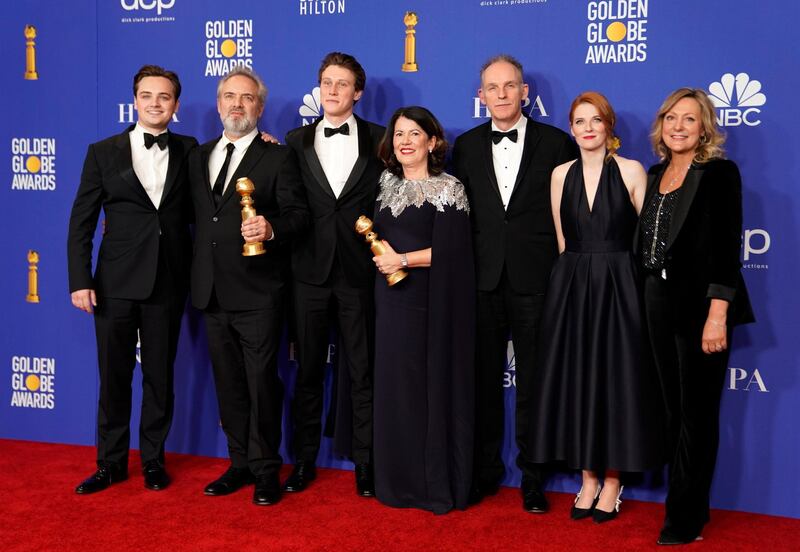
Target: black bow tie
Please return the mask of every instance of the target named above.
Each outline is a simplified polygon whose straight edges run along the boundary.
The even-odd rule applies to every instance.
[[[496,131],[492,131],[491,136],[494,144],[499,144],[504,137],[516,143],[518,138],[518,132],[517,128],[507,132]]]
[[[344,124],[337,128],[333,128],[327,127],[324,128],[324,137],[330,137],[336,134],[349,135],[349,127],[348,123],[344,123]]]
[[[149,133],[144,133],[144,144],[146,149],[150,149],[154,144],[158,144],[160,150],[166,149],[168,142],[168,134],[169,133],[165,132],[156,136]]]

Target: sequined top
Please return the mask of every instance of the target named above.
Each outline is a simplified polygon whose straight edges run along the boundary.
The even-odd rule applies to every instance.
[[[447,205],[459,210],[469,213],[469,206],[464,187],[456,178],[446,173],[420,180],[409,180],[397,176],[386,170],[381,175],[379,182],[380,190],[377,199],[377,211],[386,208],[391,210],[392,215],[396,218],[409,206],[422,207],[425,202],[432,204],[441,213]]]
[[[660,271],[664,266],[664,260],[670,228],[672,213],[682,188],[666,194],[656,193],[644,210],[641,217],[642,238],[641,243],[641,257],[643,261],[643,265],[647,270]]]

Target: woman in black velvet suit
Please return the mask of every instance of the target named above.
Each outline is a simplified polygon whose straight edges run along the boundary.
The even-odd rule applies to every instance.
[[[666,501],[666,518],[658,544],[682,544],[697,540],[709,518],[709,492],[717,455],[719,408],[724,375],[727,366],[732,328],[736,325],[755,321],[740,270],[739,253],[742,227],[741,180],[736,163],[722,158],[724,138],[716,127],[713,105],[703,90],[683,88],[671,93],[658,112],[651,137],[662,162],[649,169],[648,186],[634,247],[643,269],[646,320],[666,407],[668,430],[669,489]]]

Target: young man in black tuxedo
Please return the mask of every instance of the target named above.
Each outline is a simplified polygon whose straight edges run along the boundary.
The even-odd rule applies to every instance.
[[[80,182],[71,213],[68,238],[68,271],[72,305],[94,316],[97,341],[100,382],[98,413],[97,471],[76,488],[78,495],[101,491],[113,483],[127,479],[131,405],[131,382],[136,360],[137,329],[141,343],[142,392],[140,446],[145,488],[161,491],[171,483],[164,467],[164,446],[173,416],[173,367],[187,291],[191,248],[188,187],[184,165],[189,151],[198,143],[194,138],[167,132],[167,126],[178,109],[181,86],[176,73],[148,64],[134,76],[133,86],[138,122],[121,133],[89,146]],[[93,240],[101,207],[106,215],[95,275],[91,273]]]
[[[332,311],[335,315],[346,362],[340,367],[349,372],[353,423],[352,458],[355,464],[357,493],[362,496],[374,496],[374,487],[371,463],[372,441],[372,377],[374,268],[371,253],[353,227],[359,215],[372,216],[379,178],[383,167],[376,154],[384,129],[353,115],[353,106],[362,96],[366,79],[364,69],[353,56],[333,51],[323,59],[318,73],[324,115],[312,124],[289,132],[285,140],[292,152],[289,165],[304,187],[312,220],[311,227],[294,242],[292,260],[299,366],[293,403],[295,468],[283,487],[290,492],[301,492],[316,475],[315,464],[320,444],[324,369]]]
[[[217,95],[217,106],[224,128],[223,135],[195,149],[189,158],[189,175],[196,227],[194,255],[191,274],[192,304],[204,313],[222,426],[227,438],[231,465],[221,477],[206,486],[204,494],[214,496],[227,495],[255,481],[254,504],[271,506],[280,500],[279,472],[282,462],[280,453],[283,387],[277,371],[277,357],[284,320],[284,297],[289,272],[288,241],[307,224],[307,213],[301,187],[281,175],[289,152],[286,147],[264,142],[258,137],[257,122],[264,109],[267,91],[261,78],[247,67],[236,67],[220,80]],[[258,215],[242,223],[240,197],[235,191],[237,179],[248,177],[256,188],[251,194]],[[256,256],[243,256],[243,243],[262,241],[266,252]]]
[[[535,122],[522,113],[522,104],[528,96],[528,85],[524,83],[522,65],[510,55],[500,55],[489,60],[481,69],[480,101],[487,106],[492,120],[463,134],[456,139],[453,156],[454,172],[464,185],[470,201],[476,264],[478,319],[476,350],[476,429],[473,486],[470,496],[472,504],[496,492],[504,473],[504,466],[500,453],[503,436],[504,414],[503,374],[506,364],[507,339],[510,330],[514,344],[516,367],[516,440],[519,450],[517,463],[522,471],[523,508],[529,512],[546,512],[548,505],[542,490],[542,469],[528,459],[526,436],[530,429],[530,401],[532,377],[535,369],[537,333],[544,296],[552,264],[558,253],[550,200],[550,175],[555,166],[577,157],[575,145],[566,133],[551,126]]]

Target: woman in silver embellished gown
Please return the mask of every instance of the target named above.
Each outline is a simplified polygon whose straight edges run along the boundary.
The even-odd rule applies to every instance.
[[[377,270],[375,290],[376,326],[374,393],[374,455],[376,496],[389,506],[422,508],[440,514],[455,508],[465,509],[471,476],[474,406],[473,348],[475,320],[474,301],[475,289],[468,202],[461,182],[442,171],[447,147],[441,126],[429,111],[419,106],[399,109],[391,119],[379,151],[388,168],[381,176],[374,221],[376,230],[388,247],[388,253],[374,258]],[[385,276],[402,268],[410,274],[394,286],[389,286]]]

